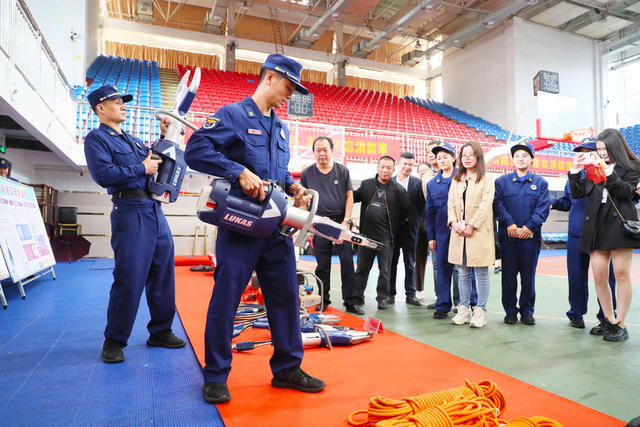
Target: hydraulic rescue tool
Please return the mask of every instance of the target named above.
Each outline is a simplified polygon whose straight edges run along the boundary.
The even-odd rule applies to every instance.
[[[332,349],[334,345],[341,346],[349,346],[361,343],[372,338],[373,334],[366,331],[359,331],[346,327],[339,327],[328,325],[316,325],[314,332],[301,332],[303,347],[316,347],[320,346]],[[257,347],[271,344],[271,340],[263,341],[245,341],[237,342],[232,345],[232,349],[239,352],[243,351],[252,350]]]
[[[318,200],[318,192],[308,189],[304,193],[312,195],[310,211],[288,205],[287,196],[282,188],[273,182],[265,182],[265,197],[262,202],[245,194],[239,186],[234,186],[227,180],[220,178],[212,180],[211,185],[203,187],[197,206],[197,215],[203,222],[230,229],[239,233],[254,237],[266,237],[271,235],[278,227],[282,227],[281,234],[290,236],[297,230],[301,231],[294,245],[303,247],[308,234],[314,234],[338,243],[345,241],[370,248],[379,251],[385,248],[383,244],[352,231],[342,224],[338,224],[328,218],[316,215]]]
[[[178,197],[187,168],[184,158],[184,151],[180,149],[178,142],[180,135],[184,133],[185,125],[197,131],[195,126],[185,119],[200,83],[201,69],[196,67],[190,86],[187,85],[191,71],[185,73],[178,86],[173,111],[161,110],[156,111],[155,115],[159,120],[164,114],[173,118],[170,123],[163,139],[159,139],[151,145],[153,159],[162,159],[157,173],[148,185],[148,190],[154,199],[164,203],[174,203]]]

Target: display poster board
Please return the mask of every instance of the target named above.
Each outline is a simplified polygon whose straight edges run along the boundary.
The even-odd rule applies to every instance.
[[[9,272],[6,266],[6,264],[4,260],[4,256],[1,250],[0,253],[0,281],[6,279],[10,277]]]
[[[33,188],[11,180],[0,178],[0,249],[2,250],[8,271],[13,282],[17,282],[55,265],[55,260],[38,205]]]

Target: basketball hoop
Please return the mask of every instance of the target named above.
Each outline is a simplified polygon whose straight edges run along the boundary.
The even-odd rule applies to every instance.
[[[590,128],[576,129],[563,134],[563,138],[554,138],[541,136],[541,119],[536,119],[536,140],[530,141],[536,151],[552,147],[554,144],[559,142],[570,143],[577,145],[585,138],[592,137],[594,136],[594,130],[591,126]]]

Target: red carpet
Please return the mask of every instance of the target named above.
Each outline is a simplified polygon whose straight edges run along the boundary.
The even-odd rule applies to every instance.
[[[377,335],[368,342],[353,347],[328,349],[322,348],[306,349],[302,367],[305,371],[326,381],[328,387],[320,394],[308,394],[270,387],[271,374],[268,361],[272,351],[271,346],[264,346],[250,352],[234,354],[233,368],[228,383],[232,396],[231,402],[217,406],[227,426],[345,426],[350,412],[367,407],[371,396],[381,395],[397,399],[464,385],[465,377],[475,382],[486,378],[496,383],[507,399],[507,409],[503,417],[510,420],[520,416],[542,415],[556,420],[567,426],[593,427],[624,426],[624,422],[559,396],[453,355],[392,332]],[[204,332],[206,313],[213,283],[212,273],[193,273],[186,267],[176,267],[176,301],[180,316],[199,361],[204,362]],[[268,331],[248,329],[237,340],[268,339]],[[362,328],[362,319],[331,309],[330,313],[342,315],[342,324]]]

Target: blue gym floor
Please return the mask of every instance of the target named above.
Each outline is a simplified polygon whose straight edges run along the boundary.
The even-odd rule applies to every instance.
[[[108,365],[100,361],[109,289],[112,281],[112,260],[87,259],[71,263],[61,263],[55,266],[57,281],[47,275],[25,286],[26,300],[21,300],[17,286],[3,284],[9,308],[0,312],[0,425],[49,426],[109,425],[224,426],[215,406],[205,403],[202,398],[202,377],[201,368],[189,343],[185,348],[173,350],[147,347],[145,343],[148,336],[146,329],[149,315],[144,296],[128,346],[124,349],[126,361],[120,364]],[[172,329],[178,336],[185,337],[185,332],[177,315]]]

